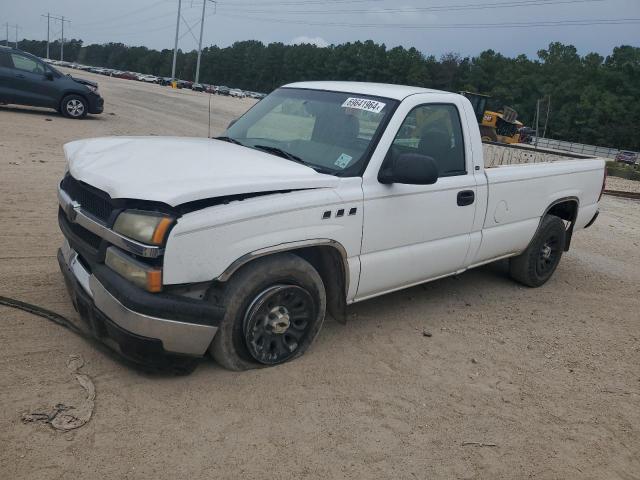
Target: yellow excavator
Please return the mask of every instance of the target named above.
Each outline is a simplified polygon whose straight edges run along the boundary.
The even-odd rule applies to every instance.
[[[482,141],[486,141],[510,144],[520,142],[520,130],[524,125],[517,120],[517,112],[512,108],[505,106],[499,111],[486,110],[487,101],[492,97],[487,95],[471,92],[463,91],[459,93],[469,99],[474,109],[479,125]]]

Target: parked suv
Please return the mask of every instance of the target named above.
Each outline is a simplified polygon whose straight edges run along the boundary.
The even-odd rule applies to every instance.
[[[70,118],[79,119],[86,117],[87,113],[96,114],[102,113],[104,101],[98,92],[98,85],[94,82],[65,75],[39,58],[25,52],[12,48],[0,47],[0,103],[13,104],[52,108]]]

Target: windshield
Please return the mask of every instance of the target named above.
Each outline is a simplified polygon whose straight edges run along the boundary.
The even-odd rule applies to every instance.
[[[386,124],[391,113],[397,104],[395,100],[356,94],[300,89],[281,88],[273,92],[257,104],[227,130],[224,137],[248,147],[255,148],[303,163],[321,172],[344,176],[359,175],[371,152],[379,133]]]

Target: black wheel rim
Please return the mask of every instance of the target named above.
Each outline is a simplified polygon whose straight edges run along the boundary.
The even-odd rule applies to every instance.
[[[544,276],[550,274],[555,267],[559,257],[559,245],[558,236],[552,235],[543,241],[540,249],[536,266],[537,274],[540,276]]]
[[[293,357],[307,337],[316,317],[316,308],[312,296],[304,289],[298,286],[290,285],[275,285],[258,294],[249,306],[245,315],[243,326],[246,345],[251,356],[258,362],[271,365],[281,363]]]

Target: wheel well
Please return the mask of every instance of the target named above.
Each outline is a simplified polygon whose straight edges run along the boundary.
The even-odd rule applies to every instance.
[[[329,246],[314,246],[312,247],[305,247],[289,251],[291,253],[299,256],[310,263],[319,273],[324,284],[327,297],[327,311],[339,322],[344,323],[346,318],[347,271],[344,258],[337,248]]]
[[[267,255],[276,255],[280,253],[288,253],[296,255],[310,263],[320,275],[324,285],[327,299],[327,311],[338,321],[344,324],[346,316],[346,298],[348,287],[348,266],[346,262],[346,253],[332,245],[320,245],[304,246],[274,251]],[[253,260],[266,256],[262,254],[255,256],[247,261],[243,261],[216,279],[210,287],[210,294],[214,295],[224,289],[226,283],[239,269],[251,264]]]
[[[567,222],[568,222],[566,240],[564,248],[564,251],[569,251],[571,240],[574,226],[578,212],[578,199],[565,199],[557,201],[548,208],[545,215],[553,215],[558,217]]]
[[[82,97],[87,104],[87,106],[89,105],[89,101],[86,95],[82,93],[72,91],[68,91],[63,93],[60,99],[59,104],[59,108],[62,108],[62,103],[67,96],[74,95],[81,97]]]

